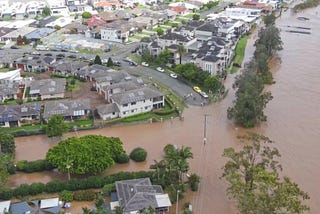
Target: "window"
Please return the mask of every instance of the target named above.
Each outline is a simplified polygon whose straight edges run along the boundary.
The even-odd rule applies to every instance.
[[[124,111],[123,114],[124,116],[126,113],[126,111]]]
[[[128,107],[128,104],[123,104],[123,107]]]
[[[131,105],[136,105],[136,102],[132,102]]]

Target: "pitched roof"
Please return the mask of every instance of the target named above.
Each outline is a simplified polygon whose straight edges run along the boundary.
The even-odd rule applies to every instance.
[[[100,115],[111,114],[109,113],[119,112],[119,108],[118,107],[115,103],[110,103],[112,104],[107,104],[98,106],[97,109],[98,114]]]
[[[92,18],[87,21],[88,26],[90,27],[101,26],[105,26],[106,24],[107,23],[98,16],[94,15],[93,14]]]
[[[66,84],[66,79],[62,78],[57,78],[55,79],[51,79],[35,80],[30,83],[30,94],[37,94],[44,95],[55,94],[59,94],[64,93]]]
[[[132,102],[136,102],[145,100],[161,96],[163,96],[163,95],[160,91],[146,87],[145,87],[137,89],[133,90],[132,90],[117,94],[114,94],[111,98],[114,102],[120,105],[127,104]]]
[[[186,42],[190,41],[190,38],[187,37],[177,33],[168,33],[160,37],[160,39],[167,40],[176,40],[182,42]]]
[[[70,116],[83,116],[84,114],[85,113],[80,111],[85,110],[90,110],[90,99],[83,99],[79,100],[60,100],[50,101],[46,102],[44,109],[44,114],[43,118],[48,119],[55,115]]]
[[[9,209],[11,201],[3,201],[1,202],[0,203],[0,213],[4,213],[9,212]]]
[[[20,120],[22,117],[33,116],[39,116],[40,114],[41,108],[41,104],[39,103],[29,103],[31,104],[17,105],[0,105],[0,122],[7,122]]]
[[[187,8],[179,6],[174,6],[176,7],[171,7],[171,10],[175,12],[183,12],[187,10]]]
[[[17,94],[19,87],[19,83],[15,83],[17,82],[13,83],[0,84],[0,97],[5,96],[7,96]]]
[[[27,39],[40,39],[47,36],[55,31],[55,29],[49,28],[42,28],[35,30],[30,33],[25,35]]]
[[[118,181],[115,182],[119,201],[119,205],[124,208],[126,212],[135,211],[141,210],[150,206],[154,208],[172,206],[168,198],[168,195],[164,194],[161,185],[152,185],[149,178],[140,178],[142,179],[137,179]],[[161,196],[163,197],[156,197]]]
[[[19,203],[11,204],[10,209],[13,214],[20,214],[24,213],[23,214],[28,212],[29,211],[30,213],[34,213],[35,211],[35,209],[30,206],[29,205],[27,202],[21,202]]]

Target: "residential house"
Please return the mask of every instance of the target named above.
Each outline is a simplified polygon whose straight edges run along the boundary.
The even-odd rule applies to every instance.
[[[73,22],[74,18],[72,17],[61,17],[57,19],[56,20],[45,25],[45,27],[54,28],[57,26],[61,28],[63,28],[69,24]]]
[[[94,64],[93,65],[84,67],[76,71],[75,75],[78,77],[88,81],[91,81],[95,82],[95,78],[103,76],[105,76],[108,71],[110,68],[107,67],[102,65]]]
[[[43,119],[48,120],[53,116],[56,115],[62,115],[64,119],[64,120],[69,121],[86,118],[88,117],[91,111],[90,103],[90,99],[83,99],[79,100],[58,100],[50,101],[46,102],[44,108]]]
[[[43,9],[46,7],[46,3],[42,1],[38,1],[40,0],[36,1],[31,1],[26,3],[26,14],[27,14],[29,18],[34,17],[40,14],[42,14]]]
[[[128,22],[123,20],[118,20],[107,24],[105,28],[101,29],[101,39],[104,40],[114,42],[124,43],[129,41],[130,31],[134,28],[131,23]]]
[[[271,13],[273,9],[271,5],[268,5],[264,3],[262,3],[258,1],[253,1],[247,0],[242,2],[241,1],[238,5],[237,3],[237,7],[242,8],[243,8],[260,9],[262,13],[268,14]]]
[[[6,72],[1,72],[0,75],[0,84],[7,84],[15,82],[19,82],[23,79],[22,78],[20,74],[20,69],[15,69],[17,70],[14,70]]]
[[[133,90],[141,88],[144,84],[143,80],[142,79],[129,76],[126,76],[126,77],[122,79],[118,78],[118,81],[110,81],[103,84],[105,85],[99,84],[98,87],[98,93],[104,96],[105,100],[109,101],[107,102],[112,102],[111,99],[111,97],[115,94],[119,93],[123,93],[127,91]]]
[[[66,3],[65,0],[47,0],[47,3],[51,11],[51,14],[54,16],[59,15],[66,16],[64,15],[69,15],[69,10],[67,6],[66,7]]]
[[[174,2],[169,4],[169,7],[178,7],[185,8],[190,11],[197,10],[201,9],[200,8],[198,5],[186,2],[181,2],[181,1],[179,2]]]
[[[160,37],[159,37],[158,41],[161,46],[166,47],[173,45],[177,45],[188,46],[195,42],[197,38],[185,36],[177,33],[170,33],[170,32],[166,34]]]
[[[18,105],[0,105],[0,127],[19,127],[23,124],[27,124],[38,123],[40,119],[41,104],[39,103],[28,103],[30,104]]]
[[[26,38],[32,41],[38,42],[39,41],[43,38],[46,37],[55,31],[55,29],[49,28],[40,28],[36,30],[31,32],[31,33],[25,35]]]
[[[163,108],[165,103],[164,101],[164,97],[163,93],[162,93],[156,89],[152,89],[147,87],[143,87],[138,89],[127,91],[123,93],[113,94],[111,97],[111,101],[112,103],[116,103],[119,109],[119,117],[125,117],[137,114],[148,112],[154,109]]]
[[[38,56],[32,55],[34,56],[28,56],[20,58],[15,61],[15,64],[16,68],[23,70],[21,71],[30,72],[44,72],[48,69],[51,64],[55,62],[55,58],[50,56]]]
[[[6,40],[13,41],[17,41],[17,39],[20,35],[22,37],[36,30],[36,28],[30,27],[21,27],[23,28],[19,28],[6,34],[1,37],[1,41],[8,41]]]
[[[100,74],[94,74],[95,83],[94,86],[99,94],[102,94],[106,92],[102,89],[106,86],[112,85],[116,83],[118,83],[125,80],[129,81],[133,78],[126,72],[113,70],[114,69],[110,69]]]
[[[51,79],[35,80],[30,83],[30,92],[29,92],[31,99],[36,99],[39,97],[43,100],[47,99],[64,98],[65,89],[66,85],[66,79],[62,78],[58,78],[54,79]]]
[[[57,18],[54,16],[49,16],[45,17],[41,19],[37,20],[29,25],[30,27],[41,28],[45,27],[48,24],[55,21]]]
[[[225,17],[237,20],[241,20],[245,22],[251,26],[252,25],[255,23],[259,22],[261,14],[262,9],[248,8],[242,8],[236,7],[232,7],[230,8],[226,8],[224,12],[220,13],[219,17]]]
[[[116,118],[120,117],[119,116],[119,110],[117,104],[113,103],[109,103],[111,104],[106,104],[98,106],[97,107],[96,109],[97,113],[102,120],[108,120]]]
[[[21,202],[13,204],[10,205],[10,212],[13,214],[32,214],[36,213],[36,210],[26,202],[24,201],[25,202]]]
[[[15,30],[15,29],[3,27],[1,27],[0,30],[0,41],[4,42],[6,39],[3,38],[7,38],[4,36],[11,32]]]
[[[82,12],[86,11],[86,9],[88,5],[88,0],[66,0],[66,5],[69,9],[70,12]]]
[[[124,209],[124,213],[136,213],[134,214],[140,213],[143,209],[151,207],[155,209],[155,214],[162,214],[169,213],[169,208],[171,207],[171,203],[168,194],[164,194],[162,187],[159,185],[152,185],[152,184],[149,178],[139,178],[141,179],[124,180],[115,182],[117,194],[118,202],[119,206]]]
[[[10,83],[1,83],[0,86],[0,103],[4,102],[6,100],[17,99],[19,91],[19,83],[17,82],[14,82]]]
[[[122,2],[121,4],[120,2],[116,0],[111,0],[113,1],[108,1],[98,2],[94,4],[94,8],[98,8],[103,10],[104,11],[113,11],[118,10],[122,8],[123,8]]]
[[[64,60],[60,60],[54,63],[49,66],[49,71],[53,71],[56,74],[66,76],[75,76],[76,72],[83,68],[87,67],[88,65],[88,63],[81,61],[77,61],[69,59],[62,59]]]
[[[9,212],[10,205],[11,201],[3,201],[1,202],[0,203],[0,213],[3,214]]]
[[[48,198],[50,199],[45,199],[32,201],[32,202],[34,205],[34,206],[38,207],[39,211],[39,214],[43,214],[48,213],[57,214],[61,212],[61,208],[62,208],[59,202],[59,198]]]
[[[0,58],[0,68],[11,68],[15,67],[16,58],[17,59],[21,57],[21,54],[19,53],[9,53],[2,55]]]
[[[97,15],[106,22],[108,22],[106,23],[112,22],[119,19],[120,18],[116,16],[113,12],[108,11],[105,11],[101,12]]]
[[[187,14],[188,10],[186,7],[180,6],[174,6],[169,9],[175,12],[179,15],[183,15]]]
[[[71,24],[66,25],[64,29],[68,30],[70,34],[86,34],[84,33],[88,30],[88,26],[78,22],[74,22],[70,23]]]

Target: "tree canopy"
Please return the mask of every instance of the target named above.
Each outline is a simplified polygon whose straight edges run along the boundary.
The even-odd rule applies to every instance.
[[[107,67],[112,67],[113,66],[113,62],[111,57],[109,57],[107,63]]]
[[[43,8],[42,15],[45,16],[50,16],[51,15],[51,11],[49,7],[47,6]]]
[[[102,63],[101,59],[99,55],[96,55],[93,63],[94,64],[102,65]],[[109,62],[109,61],[108,60],[108,62]]]
[[[89,12],[86,11],[82,13],[82,18],[87,19],[91,18],[92,16],[93,15]]]
[[[14,155],[15,151],[15,147],[14,136],[11,134],[6,132],[2,132],[1,130],[0,135],[0,154],[3,153],[5,153]]]
[[[266,121],[266,117],[264,114],[264,109],[266,105],[272,98],[271,93],[263,91],[264,87],[263,82],[260,76],[256,72],[256,64],[252,61],[246,65],[241,75],[237,77],[233,87],[237,89],[236,94],[236,99],[233,106],[228,108],[228,118],[230,119],[234,118],[236,122],[245,127],[254,127],[257,122],[262,121]]]
[[[299,186],[291,181],[288,177],[280,178],[278,171],[282,169],[281,165],[278,160],[280,154],[278,150],[269,146],[269,144],[273,143],[270,139],[264,136],[252,133],[239,138],[245,145],[242,150],[237,152],[234,148],[228,148],[224,150],[223,157],[229,158],[223,169],[223,173],[222,177],[228,182],[227,194],[232,198],[236,200],[240,213],[247,214],[275,214],[280,213],[285,214],[302,213],[305,211],[309,210],[309,207],[303,204],[303,200],[309,199],[308,194],[300,190]]]
[[[64,121],[62,115],[53,115],[49,120],[46,129],[46,133],[48,137],[59,137],[63,135],[63,134],[68,132],[68,126]]]
[[[269,57],[273,55],[278,51],[282,50],[282,41],[280,35],[280,31],[277,27],[273,25],[270,25],[265,28],[262,28],[259,32],[258,37],[259,35],[259,38],[255,43],[256,48],[259,44],[264,46],[266,48],[266,52],[268,56]]]
[[[47,152],[46,159],[47,161],[58,168],[62,172],[67,172],[69,166],[70,173],[75,174],[84,174],[89,173],[96,174],[101,172],[115,163],[115,160],[119,154],[124,153],[124,151],[122,147],[122,143],[119,138],[106,137],[99,135],[89,135],[78,138],[74,137],[62,141],[56,146],[52,148]]]

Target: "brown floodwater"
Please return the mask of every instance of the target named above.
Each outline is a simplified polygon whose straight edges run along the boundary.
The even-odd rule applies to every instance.
[[[179,146],[191,146],[195,157],[190,161],[191,172],[196,172],[202,177],[199,192],[189,194],[179,205],[187,201],[192,202],[195,213],[200,214],[222,213],[220,214],[236,213],[234,201],[229,200],[225,193],[226,183],[219,179],[222,172],[221,168],[226,161],[221,156],[224,148],[233,146],[237,148],[241,146],[236,137],[249,131],[254,131],[265,135],[276,142],[275,146],[279,149],[282,155],[281,160],[284,169],[282,174],[289,176],[305,191],[309,193],[311,199],[308,203],[311,208],[311,213],[316,213],[320,208],[320,170],[320,147],[319,143],[320,133],[320,95],[320,71],[317,60],[320,56],[320,27],[320,6],[297,15],[287,12],[277,20],[277,24],[281,29],[284,50],[279,53],[279,58],[272,60],[272,69],[276,83],[268,87],[274,97],[267,106],[265,112],[268,117],[268,121],[251,130],[245,130],[235,125],[227,119],[226,110],[231,104],[234,98],[234,92],[231,87],[235,77],[230,74],[226,81],[226,85],[230,90],[228,95],[222,102],[204,107],[190,107],[184,111],[184,122],[177,119],[160,123],[115,127],[79,132],[79,135],[96,134],[120,137],[127,152],[138,146],[145,148],[148,152],[147,162],[138,164],[133,162],[108,169],[107,174],[123,170],[147,170],[150,164],[162,158],[162,150],[165,144],[175,144]],[[57,144],[58,140],[50,140],[44,136],[33,136],[16,138],[16,160],[30,160],[43,159],[47,150]],[[22,174],[10,176],[10,184],[15,185],[37,181],[45,182],[57,178],[66,178],[66,176],[55,173],[41,173],[28,175]],[[312,27],[311,34],[297,34],[285,32],[288,26]],[[254,50],[253,45],[256,35],[251,35],[246,52],[246,59],[250,58]],[[207,144],[203,145],[204,125],[204,117],[207,113]],[[302,15],[308,17],[310,21],[300,21],[295,18]],[[64,138],[75,135],[75,133],[68,133]]]

